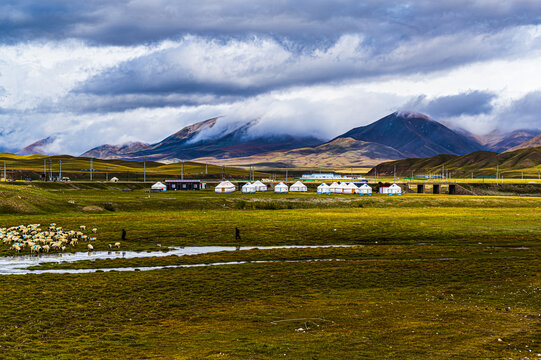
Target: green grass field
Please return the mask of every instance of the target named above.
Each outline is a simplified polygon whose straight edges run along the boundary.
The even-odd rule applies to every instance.
[[[489,197],[406,194],[400,197],[297,194],[216,194],[212,191],[149,193],[142,187],[129,184],[103,185],[36,184],[30,187],[25,185],[0,185],[0,227],[23,224],[55,222],[67,229],[83,225],[99,228],[95,249],[104,251],[108,243],[119,240],[121,228],[128,229],[128,240],[122,243],[122,249],[155,250],[169,246],[206,245],[282,245],[351,244],[348,248],[249,250],[201,255],[89,261],[67,264],[49,264],[40,268],[95,268],[198,264],[239,261],[274,261],[278,262],[143,271],[78,274],[36,274],[0,276],[0,357],[8,359],[200,359],[323,359],[426,358],[449,359],[539,358],[541,351],[541,197],[493,196]],[[242,241],[235,241],[234,227],[241,229]],[[0,245],[1,255],[11,255],[8,246]]]

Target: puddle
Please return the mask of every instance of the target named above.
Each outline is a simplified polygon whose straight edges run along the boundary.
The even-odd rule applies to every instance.
[[[258,249],[264,250],[275,249],[287,249],[328,248],[351,247],[356,245],[317,245],[315,246],[257,246],[245,247],[223,246],[198,246],[176,247],[169,248],[169,251],[153,251],[147,252],[125,251],[105,251],[49,254],[29,255],[18,255],[7,257],[0,257],[0,275],[39,273],[83,273],[94,272],[98,270],[105,271],[134,271],[136,268],[142,271],[159,269],[173,267],[187,267],[217,265],[236,264],[234,263],[226,263],[183,265],[149,267],[127,268],[89,269],[68,269],[46,270],[30,270],[27,268],[46,263],[74,262],[85,260],[112,259],[126,259],[156,257],[193,255],[206,254],[225,251],[238,251]],[[247,263],[249,262],[240,262],[237,264]]]
[[[41,274],[46,273],[61,274],[65,273],[74,274],[84,273],[103,272],[109,272],[114,271],[118,272],[139,271],[147,271],[164,269],[175,268],[207,267],[214,266],[249,264],[279,263],[288,263],[311,262],[345,261],[338,259],[310,259],[306,260],[271,260],[249,261],[227,262],[223,262],[204,264],[195,264],[173,265],[162,266],[142,267],[131,267],[92,269],[59,269],[37,270],[27,270],[23,274]]]

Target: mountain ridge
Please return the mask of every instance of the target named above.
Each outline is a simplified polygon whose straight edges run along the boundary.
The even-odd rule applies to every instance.
[[[354,128],[338,137],[351,137],[355,139],[370,142],[377,142],[392,147],[410,157],[420,157],[431,156],[443,153],[460,154],[464,154],[478,150],[479,146],[466,137],[455,132],[444,125],[421,114],[395,112],[368,125]]]

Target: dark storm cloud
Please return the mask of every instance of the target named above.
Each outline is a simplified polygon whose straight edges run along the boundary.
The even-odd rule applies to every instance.
[[[531,92],[520,98],[514,101],[501,111],[497,117],[497,121],[500,128],[530,128],[541,129],[541,120],[539,103],[541,105],[541,91],[534,91],[536,92]]]
[[[492,111],[493,107],[490,102],[497,96],[495,94],[481,91],[474,91],[455,95],[439,97],[419,106],[419,110],[426,113],[431,116],[437,118],[457,117],[463,115],[477,115],[489,113]]]
[[[35,0],[4,0],[0,6],[0,42],[14,42],[39,39],[77,38],[96,43],[119,44],[135,44],[158,41],[190,34],[213,37],[220,36],[243,36],[247,34],[262,34],[297,40],[296,46],[311,46],[316,42],[336,39],[343,33],[363,33],[380,46],[389,49],[398,42],[413,36],[433,37],[467,30],[475,33],[499,31],[503,28],[540,23],[541,3],[536,0],[499,1],[495,0],[463,0],[440,2],[430,0],[398,1],[365,0],[361,1],[332,1],[310,0],[273,1],[237,0],[228,1],[210,0],[188,1],[160,0],[55,0],[51,1]]]
[[[496,56],[511,56],[538,45],[538,39],[525,36],[521,42],[513,42],[516,36],[515,31],[504,31],[499,33],[474,36],[468,33],[458,33],[451,36],[438,37],[425,41],[418,39],[404,42],[389,52],[382,54],[380,49],[372,45],[369,39],[359,34],[345,34],[330,45],[305,51],[292,50],[280,42],[268,37],[250,37],[243,39],[218,40],[189,36],[181,40],[175,46],[128,61],[95,76],[79,86],[74,92],[101,95],[140,94],[201,94],[216,97],[245,97],[295,86],[308,86],[316,84],[341,82],[363,78],[369,80],[381,76],[425,73],[454,67],[474,61],[486,60]],[[482,93],[473,93],[461,98],[442,99],[441,107],[448,106],[444,102],[482,101]]]

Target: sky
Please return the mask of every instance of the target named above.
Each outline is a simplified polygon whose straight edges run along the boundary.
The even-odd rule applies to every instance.
[[[406,0],[291,0],[220,0],[177,1],[169,0],[3,0],[0,4],[0,150],[16,151],[37,140],[50,136],[56,139],[48,147],[48,152],[78,155],[101,144],[120,144],[133,141],[156,142],[192,123],[219,116],[222,124],[259,120],[253,132],[278,134],[285,133],[314,136],[327,140],[354,127],[368,124],[395,111],[409,111],[423,113],[454,128],[460,128],[482,135],[495,130],[540,129],[541,75],[541,2],[537,0],[456,0],[452,1]]]

